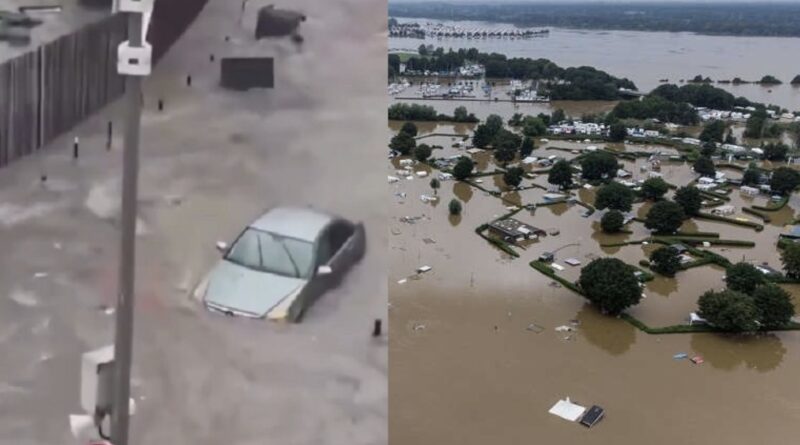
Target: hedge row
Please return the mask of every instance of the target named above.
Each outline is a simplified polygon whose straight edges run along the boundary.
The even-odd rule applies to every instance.
[[[563,285],[565,287],[575,292],[580,295],[584,295],[580,288],[573,283],[557,275],[553,269],[547,264],[537,260],[528,263],[531,267],[556,281]]]
[[[703,212],[699,212],[695,217],[703,219],[713,220],[752,228],[757,231],[760,231],[764,229],[764,225],[749,221],[742,221],[732,218],[725,217]]]

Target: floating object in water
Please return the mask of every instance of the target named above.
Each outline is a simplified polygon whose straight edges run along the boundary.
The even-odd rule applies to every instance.
[[[703,357],[698,355],[691,358],[692,363],[696,364],[700,364],[704,363],[704,361]]]
[[[685,353],[678,353],[673,356],[673,359],[680,360],[687,358],[689,356]]]

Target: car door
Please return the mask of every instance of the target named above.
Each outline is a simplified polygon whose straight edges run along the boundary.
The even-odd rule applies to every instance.
[[[334,252],[330,263],[337,281],[341,280],[352,262],[355,255],[354,228],[349,222],[342,220],[337,220],[330,226],[330,240],[331,246]]]

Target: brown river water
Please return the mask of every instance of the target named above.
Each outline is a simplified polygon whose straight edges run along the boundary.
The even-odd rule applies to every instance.
[[[550,28],[549,37],[526,39],[495,39],[431,38],[425,39],[389,38],[389,49],[417,49],[422,43],[454,49],[475,47],[483,52],[497,52],[513,57],[547,58],[563,67],[589,65],[606,71],[616,76],[630,78],[641,91],[648,91],[658,86],[662,78],[677,84],[698,74],[716,80],[730,80],[736,77],[751,81],[759,80],[763,75],[772,74],[785,83],[777,86],[714,84],[735,94],[757,102],[772,103],[794,110],[800,110],[800,87],[788,84],[800,71],[798,64],[789,62],[788,54],[800,54],[800,38],[745,37],[711,36],[688,33],[588,30]],[[467,28],[507,28],[511,25],[480,22],[445,22]],[[431,20],[398,18],[399,21],[440,22]]]
[[[800,432],[800,387],[796,378],[800,363],[800,331],[741,338],[712,334],[647,335],[624,321],[601,315],[578,296],[528,266],[541,252],[557,250],[557,261],[566,268],[560,275],[576,280],[580,271],[562,262],[572,256],[585,263],[593,258],[612,255],[633,264],[646,257],[653,246],[600,247],[601,243],[640,239],[649,233],[639,222],[630,223],[634,234],[609,236],[600,232],[598,214],[582,218],[582,206],[562,204],[518,213],[516,218],[549,231],[557,228],[561,232],[528,245],[515,260],[474,234],[475,227],[507,212],[508,205],[541,201],[542,189],[507,192],[501,178],[484,176],[482,187],[503,192],[504,202],[464,183],[442,181],[438,202],[422,203],[420,194],[433,194],[428,182],[434,174],[390,184],[390,361],[389,432],[392,444],[492,443],[635,444],[703,443],[712,439],[727,444],[792,443]],[[646,298],[630,312],[652,326],[679,325],[696,306],[696,298],[707,289],[724,287],[722,268],[704,266],[679,273],[676,279],[657,278],[645,285]],[[800,197],[794,196],[784,209],[774,213],[763,231],[704,220],[687,222],[683,230],[718,231],[723,239],[752,239],[758,243],[754,249],[714,247],[710,248],[730,259],[763,262],[781,268],[775,242],[784,225],[791,222],[800,206]],[[567,396],[584,407],[596,404],[606,409],[606,418],[591,430],[550,415],[547,410],[558,400]],[[681,185],[695,178],[687,164],[664,162],[661,169],[666,181]],[[576,156],[568,152],[546,150],[550,146],[581,150],[589,144],[557,141],[537,144],[536,156]],[[424,142],[445,147],[434,152],[436,157],[458,154],[450,136],[432,136]],[[420,124],[421,133],[469,133],[471,126]],[[741,212],[742,205],[765,204],[767,198],[745,199],[735,190],[730,203],[738,209],[734,217],[755,218]],[[447,203],[454,197],[464,203],[461,217],[448,216]],[[671,357],[678,352],[704,356],[705,363],[698,365]],[[572,320],[580,321],[576,332],[556,332],[554,328]],[[623,163],[636,180],[645,160]],[[476,155],[480,170],[494,169],[491,159],[485,154]],[[579,199],[592,203],[595,190],[580,189]],[[400,161],[388,161],[387,173],[394,176]],[[546,185],[546,174],[522,182]],[[787,286],[800,306],[800,287]],[[637,145],[630,149],[659,151],[670,149]],[[424,264],[433,270],[415,277],[414,271]],[[399,220],[407,216],[422,216],[412,225]],[[636,204],[634,211],[643,216],[648,204]],[[399,129],[399,123],[390,122],[387,137]],[[740,172],[726,168],[725,173],[736,178]]]

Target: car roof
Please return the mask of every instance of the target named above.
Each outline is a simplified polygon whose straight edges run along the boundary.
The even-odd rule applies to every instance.
[[[268,211],[251,224],[249,227],[259,230],[269,232],[280,235],[312,242],[316,240],[321,231],[331,222],[337,219],[335,216],[315,209],[298,207],[277,207]]]

